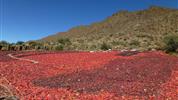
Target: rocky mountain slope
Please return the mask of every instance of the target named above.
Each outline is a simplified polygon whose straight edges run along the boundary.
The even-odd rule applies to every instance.
[[[66,32],[61,32],[54,35],[43,38],[41,41],[56,41],[60,39],[61,38],[66,38],[70,39],[71,43],[72,43],[69,48],[73,50],[99,50],[101,47],[103,43],[104,43],[109,46],[113,49],[133,49],[133,48],[142,50],[153,49],[159,49],[159,48],[162,44],[162,40],[165,36],[173,34],[178,34],[178,9],[174,9],[159,7],[153,6],[145,10],[131,12],[125,11],[121,11],[117,13],[116,13],[111,16],[100,22],[97,22],[87,26],[78,26],[73,28]]]

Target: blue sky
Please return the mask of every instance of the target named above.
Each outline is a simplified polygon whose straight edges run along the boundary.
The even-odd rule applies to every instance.
[[[94,22],[103,20],[107,17],[120,10],[126,10],[133,11],[143,9],[145,9],[152,5],[156,5],[166,7],[174,8],[178,8],[178,0],[0,0],[1,6],[0,5],[1,11],[1,16],[0,14],[1,19],[0,24],[1,22],[1,40],[5,40],[10,42],[23,41],[34,40],[39,39],[46,36],[60,32],[66,31],[71,28],[75,26],[82,25],[87,25]]]

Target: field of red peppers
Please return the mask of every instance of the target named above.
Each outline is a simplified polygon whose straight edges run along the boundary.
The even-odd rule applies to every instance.
[[[144,100],[178,100],[178,58],[173,56],[168,55],[162,52],[157,51],[151,52],[124,52],[112,51],[110,52],[0,52],[0,83],[8,87],[12,92],[14,94],[23,100],[89,100],[131,100],[135,99]],[[34,60],[40,62],[36,64],[27,61],[12,59],[6,55],[10,53],[17,57],[22,58]]]

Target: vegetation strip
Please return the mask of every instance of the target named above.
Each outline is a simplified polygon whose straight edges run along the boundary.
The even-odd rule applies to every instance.
[[[21,60],[31,62],[35,64],[40,63],[37,61],[28,59],[20,58],[16,57],[11,54],[9,54],[7,55],[13,59]]]

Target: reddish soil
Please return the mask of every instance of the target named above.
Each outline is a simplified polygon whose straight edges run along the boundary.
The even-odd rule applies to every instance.
[[[15,89],[17,96],[23,99],[32,99],[59,100],[59,99],[66,100],[104,100],[128,100],[139,99],[166,100],[164,99],[174,100],[178,99],[177,95],[178,93],[178,58],[173,56],[168,55],[162,52],[146,52],[142,53],[138,52],[125,52],[123,53],[115,51],[110,52],[92,52],[94,53],[86,52],[20,52],[12,53],[18,57],[35,60],[39,62],[38,64],[34,64],[26,61],[21,61],[12,59],[7,56],[10,52],[0,52],[0,78],[4,78],[8,80],[11,88]]]

